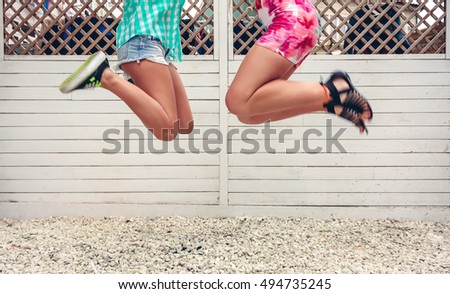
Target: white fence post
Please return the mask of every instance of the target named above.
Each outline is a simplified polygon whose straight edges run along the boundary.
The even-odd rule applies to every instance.
[[[228,59],[230,54],[228,45],[229,41],[229,7],[232,2],[226,1],[214,0],[214,8],[216,15],[215,28],[216,32],[215,45],[215,52],[219,51],[219,101],[220,107],[219,129],[223,137],[223,141],[224,143],[220,155],[219,179],[220,185],[220,192],[219,205],[228,205],[228,158],[227,143],[228,121],[228,111],[224,101],[225,96],[228,89],[228,78],[229,70]]]
[[[445,15],[446,21],[446,59],[450,59],[450,17],[450,6],[448,2],[446,2],[446,17]]]
[[[0,61],[1,63],[4,59],[4,22],[5,24],[4,17],[3,4],[3,0],[0,0],[0,17],[2,25],[0,31]]]

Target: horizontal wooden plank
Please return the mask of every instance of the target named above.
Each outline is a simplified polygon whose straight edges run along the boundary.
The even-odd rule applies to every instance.
[[[448,112],[434,113],[404,113],[401,112],[397,113],[376,113],[376,118],[372,119],[368,124],[372,126],[390,126],[394,127],[403,126],[408,126],[412,127],[417,126],[448,126],[449,122],[448,117]],[[328,114],[315,113],[313,114],[304,116],[303,124],[309,126],[322,125],[327,122],[325,121],[331,118],[333,125],[347,125],[349,121],[347,121],[335,116],[331,116]]]
[[[326,59],[318,59],[313,56],[309,56],[296,72],[303,73],[327,73],[334,70],[344,70],[350,73],[358,72],[359,73],[398,73],[407,74],[411,72],[429,73],[432,72],[448,72],[448,68],[450,67],[450,60],[434,59],[418,59],[410,55],[403,59],[394,58],[382,60],[379,59],[375,60],[366,59],[362,60],[343,59],[342,56]],[[229,61],[229,69],[231,73],[236,73],[241,63],[241,60]]]
[[[393,86],[389,85],[373,87],[374,86],[365,86],[357,85],[359,91],[365,95],[369,100],[380,100],[403,99],[407,100],[422,99],[428,100],[439,99],[448,99],[450,91],[450,86],[441,85],[437,86],[428,85],[418,86],[414,84],[404,86]]]
[[[276,206],[407,206],[446,206],[450,205],[450,194],[446,193],[379,193],[368,192],[364,193],[230,193],[229,200],[231,205],[253,205]]]
[[[377,116],[380,114],[398,114],[421,113],[447,113],[450,108],[450,99],[434,99],[430,100],[422,99],[415,99],[411,100],[401,99],[386,99],[384,100],[371,100],[370,103],[373,109],[374,113],[373,122],[380,123],[380,118]],[[314,114],[327,114],[322,112],[318,112]],[[332,117],[332,115],[328,114],[327,117]],[[308,114],[305,116],[309,116],[313,114]]]
[[[21,74],[25,73],[30,74],[69,74],[76,70],[81,65],[83,61],[68,60],[52,61],[41,59],[42,60],[24,61],[26,60],[4,61],[0,63],[0,73],[11,74]],[[176,65],[179,73],[182,74],[215,73],[219,72],[219,61],[200,61],[193,60],[191,61],[185,61]],[[110,65],[111,69],[116,69],[117,63],[116,58],[112,58]],[[51,64],[51,66],[47,65]]]
[[[62,94],[57,87],[0,87],[0,100],[88,100],[95,101],[99,100],[114,101],[118,101],[121,99],[112,93],[102,88],[86,90],[75,91],[69,94]],[[189,100],[219,100],[219,87],[185,87]]]
[[[450,86],[450,72],[436,73],[437,72],[426,73],[426,76],[422,73],[412,72],[406,74],[388,73],[375,73],[371,72],[366,74],[357,73],[351,75],[352,81],[356,87],[364,86],[369,87],[402,86]],[[309,76],[310,75],[294,74],[291,79],[299,81],[319,81],[317,74]]]
[[[213,205],[218,204],[219,192],[206,192],[196,191],[194,192],[146,192],[138,193],[134,192],[120,193],[53,193],[0,193],[0,203],[27,203],[31,204],[44,203],[63,203],[67,205],[76,203],[91,204],[99,204],[103,203],[112,204],[149,204],[156,205],[161,204],[172,205],[176,204],[191,205]]]
[[[4,167],[7,166],[165,166],[163,165],[172,166],[210,166],[219,164],[219,155],[203,154],[117,154],[113,155],[101,154],[70,154],[42,154],[38,155],[28,154],[0,154],[0,166]]]
[[[27,113],[58,114],[78,113],[83,114],[101,113],[106,114],[115,113],[130,114],[132,112],[124,102],[118,100],[116,101],[37,101],[31,100],[33,101],[16,100],[18,101],[0,101],[0,113],[12,113],[23,114]],[[194,113],[218,113],[220,105],[218,101],[191,101],[190,105]]]
[[[421,73],[427,74],[425,73],[447,72],[450,65],[450,60],[432,59],[405,59],[391,58],[393,59],[381,60],[347,60],[341,59],[325,61],[310,60],[308,59],[302,64],[299,70],[301,72],[327,72],[337,70],[344,70],[350,73],[396,73],[400,75],[412,72]]]
[[[0,117],[0,126],[95,126],[124,126],[126,121],[129,121],[130,126],[141,126],[142,124],[135,114],[130,113],[72,113],[64,114],[54,113],[50,114],[34,113],[19,114],[13,113],[3,113]],[[412,127],[419,126],[448,126],[448,113],[394,113],[392,114],[377,114],[377,119],[373,120],[369,122],[370,126],[408,126]],[[349,122],[338,117],[327,114],[315,113],[296,117],[276,122],[271,122],[270,125],[278,127],[302,127],[325,126],[329,119],[333,126],[348,126]],[[196,125],[213,126],[218,126],[219,114],[203,113],[194,113],[194,120]],[[239,122],[235,115],[229,115],[228,119],[230,127],[249,127],[251,126]],[[261,127],[261,125],[250,127]]]
[[[113,143],[103,141],[100,137],[94,140],[50,140],[24,140],[0,141],[0,153],[95,153],[104,152],[109,154],[122,153],[202,153],[206,152],[213,153],[217,152],[217,149],[224,150],[226,146],[217,142],[205,140],[198,138],[193,141],[183,134],[177,141],[168,143],[153,140],[149,142],[148,138],[143,140],[118,140]],[[301,141],[299,145],[291,140],[284,143],[277,141],[270,141],[270,147],[277,153],[313,153],[316,148],[321,148],[322,152],[337,153],[343,152],[337,146],[350,153],[450,153],[450,144],[448,140],[340,140],[340,145],[327,145],[327,141],[315,140],[308,143],[308,149]],[[242,153],[249,154],[271,152],[271,149],[265,145],[266,141],[258,140],[259,148],[255,149],[254,145],[247,142],[239,141],[229,142],[228,153]]]
[[[198,100],[219,100],[219,87],[208,87],[204,86],[198,87],[194,87],[185,87],[189,100],[189,101]],[[75,91],[70,94],[71,100],[119,100],[119,98],[112,93],[104,89],[100,88],[93,91]]]
[[[65,94],[61,93],[57,87],[22,87],[0,87],[0,100],[71,100],[72,98],[70,94]],[[98,94],[100,89],[92,91],[92,90],[81,91],[85,93],[88,92],[96,92],[93,94]]]
[[[69,94],[62,94],[57,87],[29,87],[2,87],[0,90],[0,100],[83,100],[98,101],[96,100],[105,101],[120,101],[120,98],[116,96],[112,93],[106,90],[101,88],[93,90],[75,91]],[[218,100],[219,98],[218,91],[219,93],[218,87],[185,87],[190,101],[195,100]]]
[[[371,166],[383,166],[387,167],[396,166],[420,166],[427,167],[431,166],[440,167],[446,167],[450,166],[450,156],[447,154],[422,154],[418,153],[402,154],[329,154],[325,153],[317,154],[261,154],[256,155],[236,154],[229,155],[229,166],[252,166],[256,167],[263,166],[309,166],[307,167],[334,166],[349,167],[362,166],[366,167]]]
[[[98,180],[103,179],[107,180],[118,179],[181,179],[219,179],[219,166],[131,166],[109,167],[48,167],[3,167],[0,171],[0,179],[7,180],[60,180],[64,179],[83,180]]]
[[[415,153],[405,154],[401,153],[393,154],[330,154],[326,153],[318,154],[308,154],[304,153],[294,154],[265,154],[261,153],[256,155],[238,154],[233,154],[229,155],[229,160],[230,166],[323,166],[401,166],[446,167],[450,166],[450,158],[448,154],[437,154]],[[120,153],[112,155],[108,154],[77,154],[73,153],[63,154],[59,153],[53,154],[22,154],[0,154],[0,166],[125,166],[142,166],[153,165],[155,166],[166,165],[172,166],[177,165],[194,165],[198,166],[207,165],[218,165],[218,154],[208,154],[204,153],[198,154],[153,154],[149,153],[141,154],[124,154]]]
[[[330,139],[334,136],[340,140],[349,139],[394,139],[398,140],[413,139],[446,139],[450,138],[450,129],[446,126],[439,126],[427,127],[423,126],[411,127],[406,126],[390,127],[383,127],[367,125],[369,131],[369,135],[360,134],[357,128],[349,123],[347,126],[335,127],[332,126],[328,128],[322,126],[312,127],[294,127],[290,128],[286,127],[268,126],[265,131],[263,126],[255,126],[233,127],[228,130],[228,139],[241,141],[244,140],[278,140],[278,141],[294,139],[299,140],[321,140]]]
[[[312,56],[305,60],[297,72],[306,73],[326,73],[338,69],[345,70],[350,73],[355,72],[382,72],[401,73],[418,72],[422,73],[437,72],[447,72],[450,65],[450,61],[436,58],[420,59],[415,56],[408,55],[405,59],[394,58],[382,60],[379,59],[373,60],[368,59],[360,60],[343,59],[342,56],[320,60]],[[5,61],[0,64],[0,73],[60,73],[65,74],[70,73],[76,69],[83,61],[68,60],[52,61],[42,59],[33,61],[17,60],[9,60]],[[217,73],[219,70],[219,61],[206,61],[186,60],[181,63],[177,63],[177,68],[180,73]],[[229,61],[229,71],[235,74],[241,63],[241,60]],[[112,68],[116,68],[117,63],[113,57],[110,63]],[[51,63],[51,67],[45,66]]]
[[[80,216],[87,217],[102,217],[106,216],[129,217],[155,217],[170,216],[193,217],[285,217],[334,219],[338,218],[363,219],[388,219],[405,220],[450,222],[450,208],[446,206],[412,206],[408,207],[402,206],[368,207],[338,207],[334,206],[326,207],[321,206],[317,207],[307,206],[302,207],[282,206],[230,206],[208,205],[179,205],[105,204],[75,204],[57,203],[53,204],[45,203],[0,203],[0,217],[5,218],[30,219],[59,216],[72,217]]]
[[[259,168],[251,167],[228,167],[228,179],[232,180],[263,179],[278,179],[285,180],[289,179],[294,180],[300,178],[300,167],[257,167]]]
[[[376,113],[376,119],[369,122],[370,126],[391,126],[395,127],[400,126],[447,126],[449,123],[449,116],[448,112],[444,112],[440,113]],[[317,112],[305,115],[301,115],[287,119],[269,123],[274,126],[292,127],[305,126],[322,126],[326,125],[327,120],[330,119],[333,126],[348,126],[349,122],[334,115]],[[229,126],[233,127],[238,126],[246,126],[246,124],[241,123],[235,115],[229,113],[228,120]]]
[[[75,126],[92,126],[115,127],[123,127],[128,124],[131,127],[141,127],[142,123],[136,115],[132,113],[120,114],[115,113],[107,114],[90,113],[85,114],[81,113],[69,114],[64,114],[54,113],[50,114],[28,113],[26,114],[4,114],[0,115],[0,127],[14,126],[15,127],[40,127],[50,126],[54,127]],[[193,113],[195,126],[219,126],[219,114],[201,113]]]
[[[146,179],[120,179],[108,180],[104,179],[94,180],[50,180],[0,180],[0,193],[11,193],[15,192],[22,193],[42,193],[46,192],[50,193],[63,192],[113,192],[117,193],[138,192],[184,192],[201,191],[205,192],[212,191],[218,191],[218,179],[154,179],[150,180]]]
[[[345,193],[417,193],[450,193],[450,182],[448,179],[444,180],[357,180],[301,180],[282,180],[278,179],[274,180],[262,179],[264,180],[229,180],[229,190],[231,193],[236,192],[256,193],[273,192],[279,193],[298,192],[325,192],[330,193],[334,192]]]
[[[450,72],[445,72],[441,73],[431,72],[424,75],[423,73],[411,72],[406,74],[390,73],[375,73],[372,72],[368,73],[356,73],[351,75],[352,81],[356,87],[362,86],[367,87],[405,86],[448,86],[450,85]],[[289,80],[296,81],[315,82],[319,82],[321,78],[321,74],[306,73],[302,74],[295,73]],[[228,78],[230,84],[235,79],[235,74],[229,74]]]
[[[229,179],[242,180],[273,180],[277,179],[288,180],[293,180],[297,179],[306,180],[336,180],[450,180],[450,167],[366,167],[335,167],[331,166],[321,167],[266,167],[262,166],[257,168],[253,167],[229,167]]]
[[[280,142],[288,142],[288,140],[295,140],[302,144],[314,141],[323,141],[330,140],[334,137],[340,140],[361,140],[365,139],[378,140],[407,140],[411,139],[416,140],[444,140],[450,138],[450,128],[437,126],[431,127],[373,127],[369,128],[369,135],[361,134],[354,126],[348,127],[336,127],[328,129],[323,127],[315,127],[311,128],[299,127],[295,128],[275,127],[270,128],[271,135],[261,127],[241,127],[231,128],[227,134],[222,134],[223,138],[227,137],[231,140],[248,142],[249,141],[262,140]],[[69,127],[71,126],[57,127],[50,126],[48,127],[0,127],[0,140],[86,140],[111,139],[116,140],[127,139],[136,140],[140,138],[142,140],[155,140],[149,130],[144,127],[130,127],[126,126],[112,127]],[[187,135],[180,135],[180,140],[191,138],[205,139],[209,137],[216,139],[219,133],[218,127],[201,126],[197,126],[191,134]],[[291,146],[294,144],[290,144],[286,146]],[[251,143],[248,147],[252,147]]]
[[[373,109],[375,113],[404,113],[413,112],[420,113],[431,112],[435,112],[439,113],[446,112],[450,109],[450,100],[435,100],[431,101],[423,100],[396,100],[393,99],[389,100],[373,100],[370,102]],[[376,114],[374,114],[373,121],[377,120]]]
[[[16,74],[0,73],[0,87],[56,87],[60,85],[68,75],[58,74]],[[190,87],[196,86],[201,87],[209,87],[218,86],[219,80],[218,74],[204,73],[200,73],[196,74],[188,74],[180,75],[184,85]]]
[[[104,139],[115,140],[137,140],[139,139],[152,142],[157,140],[147,128],[141,126],[137,127],[126,126],[112,127],[72,127],[68,126],[62,127],[55,127],[0,127],[0,140],[100,140]],[[208,137],[217,139],[218,127],[198,126],[190,134],[184,135],[179,135],[179,140],[196,139],[200,140]],[[199,142],[200,147],[203,142]]]
[[[184,135],[180,135],[180,139],[170,142],[165,142],[157,140],[149,141],[149,137],[143,140],[125,140],[103,141],[100,136],[97,140],[43,140],[39,141],[35,140],[21,141],[0,141],[0,153],[31,153],[35,154],[44,153],[75,153],[79,154],[86,153],[92,153],[96,154],[100,153],[109,154],[130,154],[134,153],[147,154],[156,154],[173,153],[188,154],[205,153],[216,154],[226,147],[214,141],[208,141],[198,138],[194,140],[190,139]]]
[[[373,139],[370,137],[363,140],[346,140],[348,139],[339,140],[339,144],[333,145],[325,140],[312,140],[307,142],[290,140],[283,142],[276,140],[267,141],[261,140],[246,142],[238,140],[228,144],[229,148],[228,153],[242,153],[249,154],[270,152],[283,153],[318,153],[316,152],[339,153],[343,152],[352,153],[419,153],[450,153],[450,143],[448,139],[433,140],[429,139],[415,140],[416,139],[406,140],[399,140],[391,139],[387,140]],[[9,150],[13,150],[13,146],[18,141],[12,141]],[[3,142],[0,142],[1,147]],[[0,153],[2,149],[0,146]]]

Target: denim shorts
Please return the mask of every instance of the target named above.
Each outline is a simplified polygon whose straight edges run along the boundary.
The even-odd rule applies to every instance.
[[[154,62],[166,65],[172,64],[173,60],[169,55],[169,49],[162,45],[161,41],[159,39],[152,36],[144,35],[139,36],[135,36],[122,45],[118,50],[118,65],[119,69],[122,64],[132,62],[139,62],[145,59]]]

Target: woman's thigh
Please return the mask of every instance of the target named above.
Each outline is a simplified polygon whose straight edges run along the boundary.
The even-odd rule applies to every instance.
[[[162,106],[164,110],[167,114],[171,122],[175,123],[178,117],[177,110],[177,104],[176,102],[174,85],[171,73],[168,65],[158,63],[146,60],[142,60],[139,62],[132,62],[123,64],[122,69],[132,78],[134,83]]]
[[[188,96],[182,81],[175,67],[169,64],[169,69],[172,77],[175,93],[177,108],[179,124],[179,133],[186,134],[191,132],[194,126],[193,117],[189,102]]]
[[[260,87],[269,82],[284,77],[286,73],[292,70],[294,64],[280,55],[272,51],[261,46],[253,46],[244,59],[228,91],[227,100],[243,102],[245,103]]]

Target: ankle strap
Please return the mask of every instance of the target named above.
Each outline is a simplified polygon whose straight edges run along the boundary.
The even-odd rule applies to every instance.
[[[321,84],[324,89],[326,93],[326,100],[323,105],[323,106],[328,109],[326,110],[331,113],[335,113],[334,107],[337,105],[342,105],[341,101],[340,100],[340,95],[337,89],[332,82],[333,81],[329,81],[325,84],[321,83]]]

